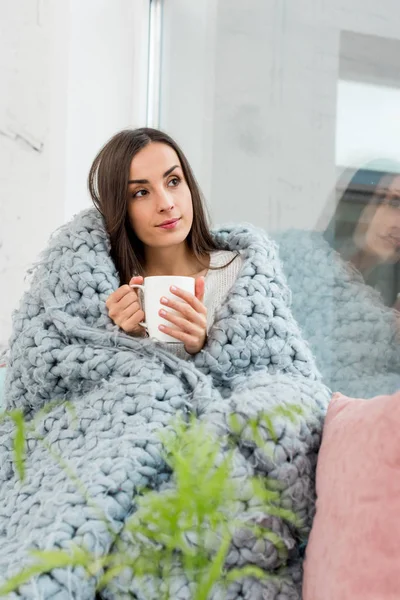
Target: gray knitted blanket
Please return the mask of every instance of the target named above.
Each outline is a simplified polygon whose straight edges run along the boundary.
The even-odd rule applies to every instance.
[[[271,439],[272,459],[267,460],[238,439],[233,476],[244,479],[255,474],[274,477],[282,482],[284,506],[291,507],[303,521],[298,529],[275,518],[272,529],[281,536],[289,552],[285,577],[281,582],[246,580],[230,588],[227,599],[293,600],[301,597],[301,561],[297,547],[310,528],[314,507],[314,473],[322,422],[330,394],[321,383],[311,355],[290,312],[288,292],[274,246],[263,233],[250,227],[227,228],[214,233],[219,247],[242,252],[244,260],[242,271],[217,315],[204,350],[186,362],[149,340],[136,339],[122,333],[108,318],[105,300],[119,285],[102,219],[92,208],[83,212],[54,235],[33,274],[31,285],[14,316],[14,325],[5,395],[8,408],[23,408],[27,419],[33,419],[39,410],[53,401],[67,399],[75,408],[79,424],[71,428],[69,411],[63,405],[51,408],[39,427],[47,449],[34,438],[28,437],[26,479],[20,484],[11,458],[11,426],[7,423],[0,424],[0,583],[29,563],[29,549],[68,548],[72,543],[85,546],[101,556],[113,550],[110,531],[48,451],[59,452],[107,517],[114,531],[122,528],[135,506],[135,494],[145,486],[158,490],[171,476],[161,457],[160,432],[178,412],[191,413],[217,431],[226,433],[230,416],[236,414],[246,421],[279,405],[297,404],[303,410],[298,424],[282,423],[276,443]],[[54,569],[51,573],[34,578],[9,597],[55,599],[94,599],[96,579],[89,579],[78,569]],[[283,565],[271,541],[237,537],[229,554],[228,567],[256,564],[271,574]],[[184,582],[174,595],[174,600],[191,598]],[[249,499],[244,497],[237,510],[245,512]],[[104,592],[105,597],[125,597],[109,589]],[[126,597],[136,597],[132,589],[125,589]]]
[[[385,306],[378,292],[364,283],[361,274],[347,265],[336,251],[329,246],[320,233],[296,230],[292,230],[273,236],[279,244],[279,256],[293,297],[292,310],[305,338],[309,342],[324,380],[330,388],[350,396],[367,398],[383,394],[392,394],[400,389],[400,314]]]

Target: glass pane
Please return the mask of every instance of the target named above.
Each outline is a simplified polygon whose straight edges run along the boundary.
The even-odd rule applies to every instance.
[[[324,379],[334,390],[365,397],[400,389],[399,317],[400,193],[400,5],[393,0],[334,0],[329,3],[283,0],[251,0],[245,3],[238,0],[165,0],[164,13],[161,126],[178,140],[191,162],[209,204],[214,223],[247,221],[265,229],[278,241],[282,265],[292,291],[294,313],[313,350]]]

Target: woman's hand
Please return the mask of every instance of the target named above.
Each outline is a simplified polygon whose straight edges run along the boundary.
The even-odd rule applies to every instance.
[[[109,316],[114,323],[119,326],[122,330],[131,335],[138,336],[144,336],[146,333],[145,329],[138,324],[144,320],[144,313],[141,308],[136,290],[130,287],[131,284],[143,284],[143,277],[134,277],[130,280],[129,285],[124,285],[120,287],[107,298],[106,305]]]
[[[187,353],[194,354],[200,351],[203,347],[205,343],[207,335],[207,310],[203,303],[205,284],[204,277],[199,277],[195,283],[195,296],[178,288],[172,287],[170,289],[173,294],[186,302],[164,298],[161,299],[161,303],[178,312],[178,315],[172,314],[168,310],[160,309],[159,315],[179,328],[178,330],[165,325],[159,325],[160,330],[179,341],[183,342]]]

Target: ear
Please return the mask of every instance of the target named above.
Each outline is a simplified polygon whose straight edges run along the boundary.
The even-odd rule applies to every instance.
[[[196,298],[200,300],[202,302],[204,298],[205,286],[205,278],[202,276],[196,279],[195,284],[195,294]]]

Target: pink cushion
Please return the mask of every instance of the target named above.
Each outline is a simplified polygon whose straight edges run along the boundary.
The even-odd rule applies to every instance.
[[[400,392],[390,396],[381,396],[368,400],[348,398],[340,394],[335,394],[329,406],[317,468],[317,511],[306,552],[303,592],[303,600],[400,600]]]

